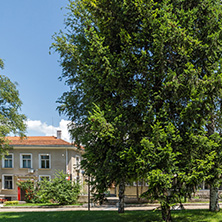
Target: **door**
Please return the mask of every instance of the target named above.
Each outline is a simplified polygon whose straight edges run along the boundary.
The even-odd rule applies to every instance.
[[[26,191],[21,189],[21,201],[25,201],[25,199]]]

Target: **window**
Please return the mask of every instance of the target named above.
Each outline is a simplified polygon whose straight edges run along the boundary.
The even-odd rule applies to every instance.
[[[126,186],[134,186],[133,182],[128,182],[130,183],[126,183]]]
[[[144,186],[144,182],[142,181],[138,181],[138,186]]]
[[[32,154],[20,154],[20,167],[23,168],[32,168]]]
[[[208,189],[210,189],[210,185],[208,184],[204,181],[202,183],[197,186],[197,189],[203,190]],[[220,188],[219,187],[219,189],[220,189]]]
[[[148,184],[143,181],[136,181],[138,182],[133,182],[133,186],[148,186]]]
[[[14,166],[13,167],[14,163],[13,165],[14,160],[13,162],[14,158],[14,155],[11,153],[10,152],[7,156],[6,154],[2,160],[2,167],[5,168],[13,168]]]
[[[2,189],[13,189],[13,176],[11,175],[2,175]]]
[[[51,162],[50,158],[51,160],[50,156],[51,158],[50,154],[39,154],[39,168],[42,169],[47,169],[51,168]]]
[[[49,181],[51,178],[51,176],[49,175],[39,175],[39,181],[41,181],[45,179]]]

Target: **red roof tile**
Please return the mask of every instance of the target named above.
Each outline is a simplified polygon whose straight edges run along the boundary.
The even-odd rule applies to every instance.
[[[7,137],[7,138],[9,141],[10,145],[52,145],[70,145],[71,147],[71,143],[65,141],[61,139],[57,139],[56,137],[52,136],[32,136],[30,137],[25,137],[22,139],[19,137]]]

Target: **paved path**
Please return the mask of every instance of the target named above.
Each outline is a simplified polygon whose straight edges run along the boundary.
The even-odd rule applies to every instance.
[[[87,207],[73,206],[65,206],[63,207],[0,207],[0,212],[44,212],[63,211],[87,211],[88,209]],[[158,208],[159,205],[155,204],[148,206],[126,206],[125,209],[126,211],[143,210],[153,210],[157,208]],[[185,209],[209,209],[209,204],[207,203],[194,203],[190,204],[184,204]],[[91,211],[117,211],[118,208],[115,206],[102,206],[98,207],[91,207]],[[222,204],[220,204],[221,209],[222,208]]]

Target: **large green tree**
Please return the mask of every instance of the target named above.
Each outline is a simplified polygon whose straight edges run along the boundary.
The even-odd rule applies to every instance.
[[[180,201],[181,197],[191,194],[195,185],[204,178],[214,162],[218,145],[217,140],[206,132],[206,127],[211,122],[212,114],[219,110],[218,104],[221,93],[221,74],[220,70],[221,46],[221,6],[220,1],[166,0],[162,1],[148,0],[130,0],[118,1],[96,0],[79,0],[70,2],[68,7],[69,11],[66,21],[67,32],[55,35],[54,49],[60,54],[63,71],[62,77],[70,87],[70,91],[64,93],[60,100],[59,111],[64,113],[74,122],[70,126],[70,131],[76,142],[86,146],[85,170],[95,178],[95,185],[100,191],[104,190],[114,181],[124,189],[123,183],[139,175],[144,177],[152,188],[152,195],[161,201],[164,220],[170,221],[170,204]]]
[[[0,75],[0,152],[1,154],[6,152],[9,147],[8,142],[6,138],[10,133],[16,134],[23,137],[26,129],[25,121],[26,119],[25,115],[19,113],[21,108],[22,103],[19,97],[19,93],[17,89],[16,88],[16,84],[12,83],[9,78],[3,75]],[[3,70],[4,64],[2,60],[1,59],[0,62],[0,68],[2,68]]]
[[[180,180],[186,184],[186,192],[189,193],[191,187],[200,179],[200,172],[194,177],[194,171],[199,170],[196,166],[201,159],[208,160],[214,170],[214,179],[211,180],[211,185],[215,187],[218,183],[221,168],[219,161],[221,157],[217,155],[214,159],[209,157],[216,153],[220,154],[218,145],[211,136],[215,132],[211,130],[215,114],[221,115],[220,103],[221,93],[221,35],[221,5],[219,1],[163,1],[156,4],[157,8],[162,10],[155,10],[155,18],[153,22],[156,28],[151,35],[155,38],[157,48],[154,47],[152,54],[156,61],[161,61],[152,72],[159,82],[159,88],[156,84],[157,91],[153,90],[150,94],[156,96],[155,100],[156,104],[156,121],[161,123],[163,129],[171,122],[182,139],[179,143],[172,139],[168,142],[172,148],[172,154],[180,151],[180,156],[177,157],[177,165],[179,172],[177,180],[179,185],[181,184]],[[168,151],[166,143],[161,142],[161,147]],[[153,129],[151,133],[147,135],[150,142],[153,134]],[[158,171],[161,177],[164,173],[164,170]],[[157,155],[162,152],[156,148]],[[206,140],[205,144],[201,143],[202,140]],[[208,127],[208,133],[204,130]],[[197,145],[202,144],[202,148]],[[216,207],[211,207],[212,211]],[[180,192],[180,189],[175,189]],[[162,185],[157,183],[155,185]],[[209,168],[209,165],[205,164]],[[179,175],[182,175],[181,179]]]
[[[130,148],[132,143],[135,149],[140,148],[141,133],[143,126],[142,116],[140,111],[144,105],[136,96],[143,96],[137,91],[143,87],[136,83],[142,78],[135,68],[135,73],[131,71],[136,62],[134,56],[130,54],[134,46],[128,46],[127,33],[124,32],[124,27],[128,27],[130,32],[134,32],[138,27],[134,27],[136,22],[139,26],[139,21],[136,21],[140,11],[133,11],[133,3],[129,9],[125,2],[120,3],[98,2],[100,9],[99,11],[92,1],[79,1],[75,2],[70,2],[69,8],[71,12],[67,20],[67,25],[72,31],[68,34],[60,35],[55,37],[56,42],[54,46],[61,55],[61,64],[63,68],[63,77],[66,78],[67,82],[73,89],[63,95],[60,100],[62,104],[58,110],[67,114],[74,123],[71,127],[71,131],[77,143],[82,143],[86,148],[86,154],[88,162],[87,169],[91,175],[97,177],[102,172],[111,171],[106,176],[105,180],[109,177],[108,181],[101,189],[107,189],[107,184],[109,185],[114,182],[116,185],[120,184],[120,203],[123,203],[124,184],[127,180],[129,176],[127,173],[129,168],[125,160],[120,158],[121,152]],[[102,110],[105,110],[103,118],[114,128],[114,132],[106,137],[100,134],[96,134],[92,126],[97,124],[90,116],[89,112],[95,108],[93,102]],[[131,24],[128,23],[128,18],[122,15],[122,8],[134,14]],[[110,20],[109,10],[113,10],[121,20],[117,20],[113,14]],[[97,170],[93,169],[96,159],[100,164]],[[103,130],[103,124],[98,124],[98,130]],[[144,46],[134,38],[135,44],[138,42],[140,48]],[[90,153],[95,160],[89,161]],[[92,25],[92,21],[97,21],[97,26]],[[112,155],[113,159],[109,161],[108,160]],[[121,206],[119,211],[123,211]],[[105,16],[105,20],[101,19]]]

